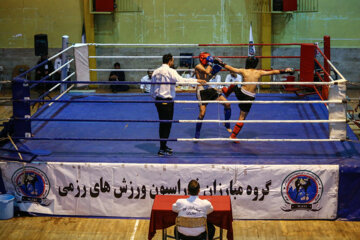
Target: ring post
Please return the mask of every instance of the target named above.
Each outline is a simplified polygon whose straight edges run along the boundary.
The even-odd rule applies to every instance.
[[[23,79],[16,78],[12,83],[13,106],[14,128],[14,137],[23,137],[27,138],[31,137],[31,121],[26,120],[30,118],[30,102],[24,100],[30,100],[30,92],[29,83],[22,81],[15,81],[17,80],[25,80]],[[22,101],[15,101],[20,100]]]
[[[62,50],[64,50],[68,47],[69,37],[70,36],[65,35],[63,36],[62,37]],[[69,66],[65,66],[67,67],[62,68],[61,73],[61,80],[64,80],[67,76],[67,70]],[[68,62],[67,53],[66,51],[62,53],[62,64],[66,64],[64,63]],[[61,84],[60,91],[62,94],[67,88],[67,84],[65,83],[63,84]]]

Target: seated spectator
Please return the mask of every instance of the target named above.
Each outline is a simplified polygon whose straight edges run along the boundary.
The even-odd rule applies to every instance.
[[[141,78],[141,82],[151,82],[151,80],[153,72],[152,70],[148,69],[147,74],[146,76],[145,74],[145,76]],[[144,93],[148,93],[150,92],[151,84],[141,84],[140,87]]]
[[[208,81],[211,82],[221,83],[221,76],[217,74],[218,75],[216,75],[212,78]],[[217,89],[221,89],[223,87],[220,85],[210,85],[210,87]]]
[[[242,76],[234,72],[229,72],[231,73],[227,75],[225,81],[226,82],[242,82],[243,80],[242,81]],[[241,85],[240,84],[237,86],[241,88]],[[229,87],[229,85],[226,85],[226,87]]]
[[[198,197],[200,191],[200,187],[199,183],[195,180],[191,180],[188,185],[188,192],[190,197],[186,199],[179,199],[173,204],[172,209],[173,211],[178,213],[178,216],[185,217],[199,218],[200,217],[207,217],[207,215],[213,211],[213,207],[211,203],[207,200],[203,200]],[[206,239],[205,227],[189,228],[182,227],[178,227],[179,238],[184,240],[197,239]],[[213,239],[215,232],[215,228],[212,223],[207,222],[208,234],[208,239],[211,240]]]
[[[110,73],[109,80],[110,81],[125,81],[125,75],[123,71],[113,71]],[[127,91],[129,90],[129,86],[127,85],[111,85],[110,87],[112,91],[113,92],[115,93],[119,91]],[[120,69],[120,63],[116,62],[114,65],[114,69]]]

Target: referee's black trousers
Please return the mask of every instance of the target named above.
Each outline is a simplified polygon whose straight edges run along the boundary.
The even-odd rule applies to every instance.
[[[155,103],[157,109],[158,115],[160,120],[173,120],[174,106],[174,102],[169,102],[171,103]],[[159,126],[159,135],[161,139],[168,139],[170,134],[172,123],[160,123]],[[160,149],[161,149],[165,150],[167,141],[160,141]],[[163,100],[170,101],[173,99],[169,98],[164,98],[156,97],[156,100],[165,101]]]

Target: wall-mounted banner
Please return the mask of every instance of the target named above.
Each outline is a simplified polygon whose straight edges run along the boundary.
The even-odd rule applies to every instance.
[[[234,219],[336,219],[339,170],[338,165],[222,165],[200,164],[143,164],[99,163],[64,163],[28,164],[24,166],[18,163],[8,163],[2,162],[0,165],[7,190],[16,196],[18,206],[24,211],[47,214],[62,215],[77,215],[146,218],[150,216],[153,200],[156,194],[170,194],[183,195],[187,193],[187,184],[192,179],[198,179],[201,187],[200,195],[231,195]]]

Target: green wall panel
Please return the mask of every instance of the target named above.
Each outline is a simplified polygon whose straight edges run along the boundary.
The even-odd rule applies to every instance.
[[[344,1],[332,0],[319,0],[319,11],[312,13],[277,14],[273,14],[273,41],[278,43],[295,42],[311,42],[321,41],[324,35],[331,35],[332,47],[360,47],[360,13],[360,0],[348,0]]]

